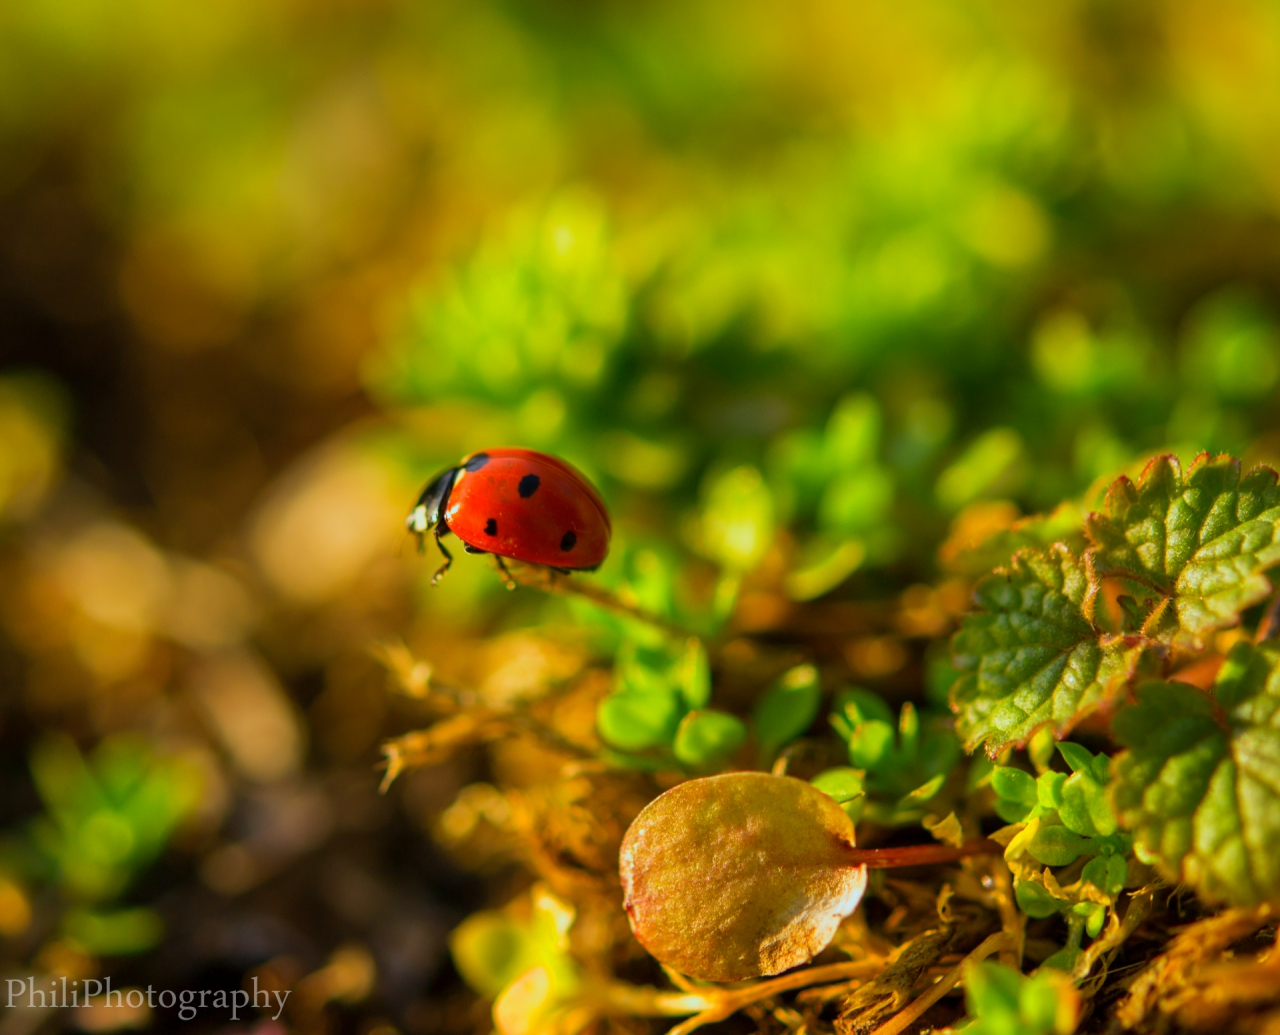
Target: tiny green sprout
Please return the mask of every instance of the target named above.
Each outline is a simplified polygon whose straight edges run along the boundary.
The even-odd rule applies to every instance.
[[[999,852],[999,846],[980,840],[961,846],[929,845],[871,850],[855,848],[854,823],[833,798],[806,781],[756,772],[733,772],[686,781],[665,792],[643,809],[626,833],[620,853],[620,872],[627,911],[635,937],[661,962],[690,976],[713,981],[733,981],[776,974],[809,961],[830,943],[841,921],[856,909],[867,886],[867,869],[951,862],[968,855]]]
[[[1043,865],[1066,866],[1082,856],[1123,857],[1131,850],[1132,839],[1119,831],[1117,820],[1107,796],[1110,760],[1104,755],[1095,756],[1079,745],[1065,742],[1056,746],[1073,771],[1070,775],[1049,771],[1036,777],[1013,767],[997,766],[992,770],[991,787],[997,796],[996,813],[1008,823],[1036,824],[1034,830],[1019,846]]]
[[[903,704],[896,722],[887,704],[877,695],[855,687],[838,694],[829,720],[833,729],[848,746],[849,764],[863,773],[868,798],[866,804],[868,818],[887,825],[916,822],[921,818],[923,805],[938,794],[962,753],[948,721],[926,712],[923,716],[911,702]]]

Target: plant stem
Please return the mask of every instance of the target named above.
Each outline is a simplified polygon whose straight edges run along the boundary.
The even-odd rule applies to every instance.
[[[851,852],[855,865],[864,865],[870,869],[877,869],[940,864],[976,855],[1002,854],[1005,848],[990,839],[977,839],[957,847],[941,844],[931,844],[883,848],[855,849]]]
[[[667,1035],[688,1035],[701,1026],[723,1020],[744,1007],[775,995],[816,984],[871,976],[884,969],[884,960],[863,960],[812,967],[739,989],[710,990],[706,993],[713,1001],[713,1005],[694,1016],[670,1029]]]
[[[601,607],[651,625],[679,638],[697,637],[697,633],[623,600],[611,591],[594,584],[572,580],[570,575],[564,575],[549,568],[530,565],[509,565],[510,584],[518,584],[553,594],[581,597]]]

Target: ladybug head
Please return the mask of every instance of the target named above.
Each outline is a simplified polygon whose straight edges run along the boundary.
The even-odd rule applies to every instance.
[[[440,523],[442,510],[452,489],[459,468],[455,467],[445,470],[432,479],[424,489],[413,508],[406,519],[406,529],[418,536],[420,549],[426,532]]]

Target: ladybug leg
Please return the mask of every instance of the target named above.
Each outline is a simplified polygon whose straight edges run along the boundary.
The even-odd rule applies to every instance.
[[[506,589],[514,591],[516,587],[516,583],[505,563],[502,556],[495,554],[495,560],[506,581]]]
[[[445,559],[444,564],[437,570],[432,579],[432,585],[437,585],[440,579],[450,568],[453,560],[452,556],[444,546],[441,540],[441,533],[437,527],[435,539],[438,549]]]

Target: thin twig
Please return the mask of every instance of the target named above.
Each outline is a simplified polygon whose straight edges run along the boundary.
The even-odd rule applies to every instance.
[[[675,637],[686,638],[698,636],[695,632],[660,616],[656,615],[622,599],[616,594],[595,584],[574,580],[571,575],[566,575],[546,567],[527,565],[516,565],[507,569],[511,582],[552,594],[580,597],[608,610],[638,620],[662,630]]]
[[[718,991],[714,1005],[670,1029],[667,1035],[687,1035],[704,1025],[722,1020],[748,1005],[781,993],[817,984],[873,975],[884,969],[884,961],[862,960],[814,967],[739,989]]]

